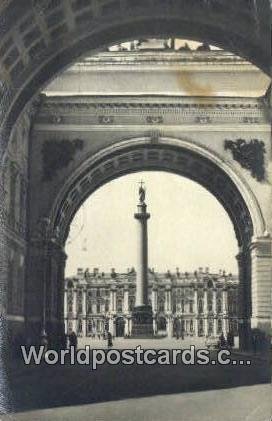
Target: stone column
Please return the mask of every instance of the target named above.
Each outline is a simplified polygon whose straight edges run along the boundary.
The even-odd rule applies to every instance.
[[[64,319],[66,320],[68,315],[67,306],[67,288],[65,288],[64,293]]]
[[[146,212],[146,204],[142,203],[138,205],[138,212],[134,216],[138,222],[137,256],[138,260],[137,262],[136,277],[136,307],[148,306],[148,242],[147,225],[147,221],[150,217],[150,214]]]
[[[197,288],[195,289],[194,290],[194,311],[195,315],[194,326],[195,336],[198,336],[198,292]]]
[[[110,312],[114,314],[115,314],[116,310],[116,291],[115,286],[111,288],[110,293]]]
[[[239,254],[235,257],[237,257],[239,273],[238,308],[239,335],[239,346],[242,351],[246,351],[251,349],[251,342],[252,344],[251,335],[250,319],[251,315],[251,259],[249,250],[246,248],[241,248]]]
[[[82,333],[83,337],[85,337],[87,336],[86,329],[86,316],[87,312],[86,303],[86,288],[83,289],[82,304]]]
[[[170,287],[167,287],[166,292],[166,310],[169,314],[170,313],[172,312],[171,293],[171,289],[168,288]]]
[[[124,313],[127,314],[129,313],[129,293],[128,286],[125,286],[124,289]]]
[[[227,288],[224,288],[222,292],[222,303],[223,317],[223,321],[222,328],[224,336],[226,337],[228,332],[228,292]]]
[[[208,334],[208,297],[207,290],[205,287],[204,292],[203,306],[204,320],[203,318],[204,324],[204,335],[207,336]]]
[[[152,293],[152,307],[153,313],[156,313],[157,311],[157,288],[154,288],[153,286]]]
[[[259,329],[266,333],[271,333],[272,321],[272,241],[270,236],[254,239],[250,247],[252,266],[251,294],[252,298],[252,304],[251,327]]]
[[[128,336],[129,334],[129,317],[125,317],[124,320],[125,321],[124,334]]]
[[[156,318],[157,317],[153,316],[153,334],[156,335],[157,333],[157,323]]]
[[[39,340],[41,333],[46,335],[50,334],[53,342],[58,334],[64,333],[64,275],[66,256],[61,245],[58,244],[56,239],[47,235],[48,221],[43,222],[47,226],[41,231],[45,237],[41,238],[41,233],[30,240],[27,259],[27,268],[25,288],[26,296],[26,304],[25,302],[27,334],[34,345]]]
[[[213,289],[213,298],[212,296],[213,302],[212,300],[213,308],[213,336],[217,336],[217,293],[216,289]]]
[[[113,337],[117,336],[116,335],[116,326],[115,321],[113,317],[110,317],[109,322],[109,330]]]
[[[74,286],[73,293],[73,317],[76,318],[77,316],[77,290]]]
[[[151,215],[147,211],[147,206],[145,203],[145,190],[141,184],[139,191],[139,203],[137,206],[137,211],[134,215],[138,225],[137,234],[137,254],[136,277],[136,301],[135,308],[133,312],[133,317],[132,336],[153,336],[153,321],[152,308],[148,303],[148,241],[147,222]]]
[[[68,292],[66,287],[65,286],[64,292],[63,307],[64,311],[63,315],[64,319],[64,332],[67,333],[68,331],[68,311],[67,294]]]
[[[171,337],[169,338],[173,337],[173,321],[171,316],[169,316],[167,320],[167,333],[168,337]]]

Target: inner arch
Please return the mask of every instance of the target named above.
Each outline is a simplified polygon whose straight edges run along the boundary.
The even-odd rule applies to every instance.
[[[132,140],[126,145],[105,151],[92,158],[81,165],[79,169],[63,188],[54,204],[51,214],[51,234],[57,237],[59,242],[64,245],[68,235],[71,222],[75,214],[81,205],[93,192],[104,184],[123,175],[141,171],[166,171],[184,176],[200,184],[216,197],[228,214],[233,224],[239,247],[246,247],[250,244],[254,231],[256,223],[253,218],[258,219],[258,229],[263,229],[263,221],[258,209],[249,209],[245,196],[245,191],[241,193],[232,179],[222,168],[210,159],[196,152],[192,148],[188,149],[175,142],[163,142],[157,139],[142,139],[143,142]]]

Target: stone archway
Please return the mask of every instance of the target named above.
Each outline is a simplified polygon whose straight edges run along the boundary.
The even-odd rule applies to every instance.
[[[63,321],[62,295],[65,261],[64,247],[72,219],[80,205],[97,189],[104,184],[122,175],[143,170],[158,170],[176,173],[194,180],[210,191],[218,200],[226,210],[233,224],[240,251],[238,258],[240,285],[239,286],[239,328],[241,347],[245,349],[250,347],[250,324],[266,329],[270,327],[270,317],[267,310],[263,311],[263,295],[259,293],[261,284],[260,269],[265,261],[269,269],[271,262],[271,238],[263,236],[265,229],[264,221],[257,201],[245,182],[225,163],[218,157],[204,148],[182,140],[166,138],[151,139],[143,138],[130,140],[105,149],[86,160],[61,189],[51,208],[51,213],[41,221],[40,231],[33,240],[30,248],[29,271],[29,284],[27,294],[28,308],[27,323],[38,334],[42,325],[53,332],[61,328]],[[42,303],[43,314],[35,303],[35,294],[41,295],[40,290],[44,291]],[[58,299],[54,303],[50,297],[54,296],[54,290]],[[36,290],[33,294],[34,282]],[[37,279],[41,280],[39,285]]]
[[[189,39],[206,41],[246,58],[268,73],[270,68],[270,24],[269,20],[270,10],[270,0],[262,0],[262,2],[237,0],[230,2],[226,0],[217,1],[209,0],[151,0],[147,1],[121,0],[105,0],[101,2],[94,0],[79,1],[75,0],[40,0],[36,1],[22,0],[6,0],[0,8],[1,23],[0,30],[1,37],[0,48],[1,69],[0,74],[1,104],[0,102],[1,148],[1,155],[9,139],[10,132],[15,122],[29,100],[59,72],[83,54],[103,48],[109,44],[139,37],[178,36]]]

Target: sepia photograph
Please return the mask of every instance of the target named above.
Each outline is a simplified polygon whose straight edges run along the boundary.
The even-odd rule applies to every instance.
[[[272,421],[271,385],[272,325],[272,158],[271,131],[271,0],[0,0],[0,421],[239,421]]]

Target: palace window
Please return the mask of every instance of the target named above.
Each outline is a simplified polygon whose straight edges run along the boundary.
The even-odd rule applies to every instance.
[[[71,289],[69,289],[67,293],[67,308],[69,313],[72,313],[73,311],[73,290]]]
[[[105,312],[108,312],[109,310],[109,300],[106,299],[105,302]]]
[[[122,312],[123,307],[122,304],[122,299],[118,299],[117,302],[117,312]]]
[[[97,308],[96,312],[99,313],[100,313],[101,309],[100,303],[97,303]]]
[[[209,320],[208,323],[208,334],[211,335],[212,335],[213,331],[213,320]]]
[[[164,300],[162,299],[160,299],[158,303],[158,309],[159,311],[164,312]]]
[[[193,313],[193,303],[191,300],[189,303],[189,312],[192,313]]]
[[[219,319],[218,320],[217,330],[218,334],[222,333],[222,321],[223,320]]]
[[[202,334],[204,333],[204,326],[203,319],[200,319],[199,322],[199,333]]]
[[[88,332],[92,332],[93,328],[93,324],[92,320],[88,320]]]
[[[181,310],[183,314],[185,309],[184,301],[183,299],[181,302]]]
[[[133,311],[135,303],[135,298],[133,297],[129,297],[129,310],[130,312]]]
[[[201,299],[199,299],[198,304],[198,311],[200,314],[203,313],[203,300]]]
[[[218,299],[217,304],[217,311],[218,313],[222,313],[222,303],[221,299]]]

